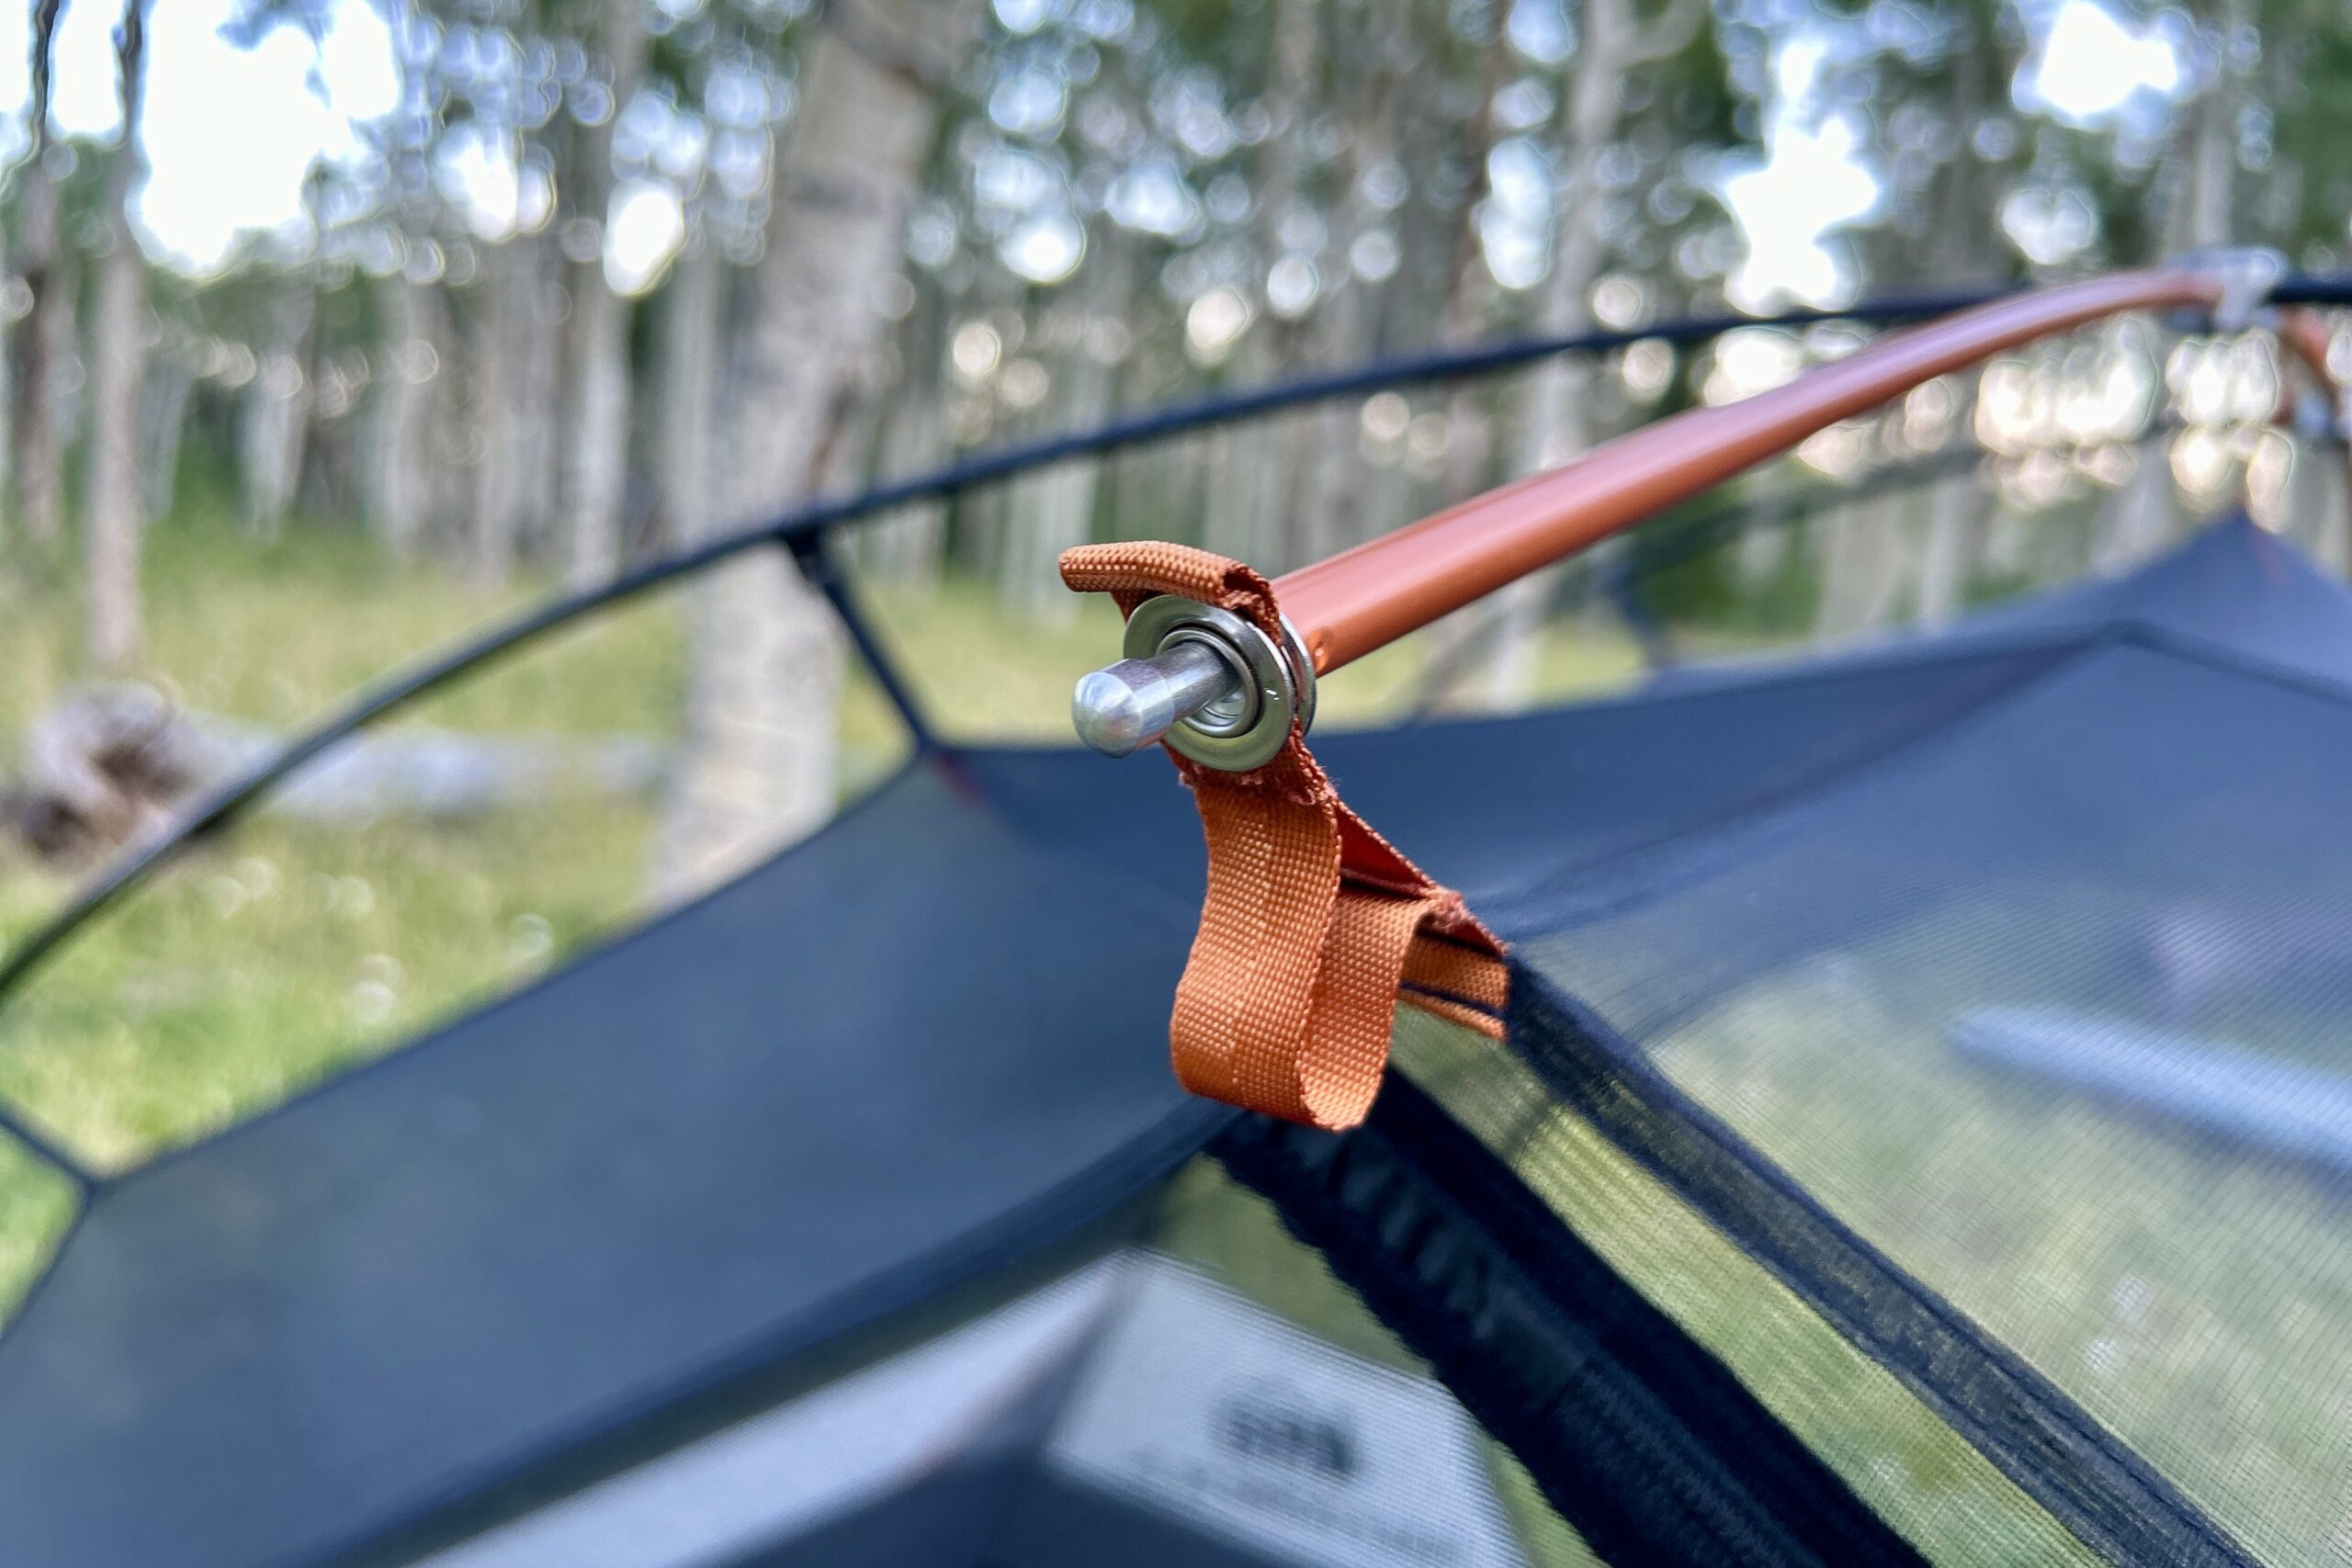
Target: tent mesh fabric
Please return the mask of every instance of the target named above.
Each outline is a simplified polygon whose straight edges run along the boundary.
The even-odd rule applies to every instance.
[[[2352,1367],[2344,1338],[2352,1299],[2351,1125],[2342,1023],[2352,1004],[2352,853],[2340,835],[2312,829],[2352,763],[2352,692],[2205,650],[2125,640],[2092,645],[1955,723],[1792,797],[1581,873],[1525,921],[1524,961],[1581,999],[1612,1039],[1777,1164],[1838,1219],[2022,1357],[2270,1561],[2318,1563],[2352,1552]],[[1522,1155],[1532,1182],[1558,1184],[1576,1169],[1571,1138]]]

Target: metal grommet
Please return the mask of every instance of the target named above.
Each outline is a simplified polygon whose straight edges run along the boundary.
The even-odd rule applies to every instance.
[[[1297,720],[1302,734],[1311,732],[1316,716],[1317,697],[1317,676],[1313,658],[1303,637],[1287,615],[1280,615],[1279,622],[1283,634],[1283,652],[1290,665],[1296,691]]]
[[[1207,648],[1216,654],[1232,676],[1231,690],[1197,709],[1178,722],[1209,737],[1226,739],[1246,734],[1257,722],[1267,700],[1254,673],[1229,637],[1202,626],[1182,625],[1164,637],[1153,651],[1162,652],[1179,644],[1193,644]]]
[[[1149,659],[1184,641],[1207,645],[1224,659],[1236,676],[1236,691],[1181,720],[1163,737],[1170,747],[1189,759],[1221,771],[1244,772],[1262,765],[1280,754],[1295,721],[1304,727],[1312,723],[1315,702],[1314,669],[1295,631],[1285,623],[1280,642],[1238,615],[1178,595],[1164,594],[1144,601],[1128,618],[1123,652],[1127,659]]]

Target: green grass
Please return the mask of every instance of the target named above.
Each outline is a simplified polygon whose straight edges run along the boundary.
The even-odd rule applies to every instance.
[[[142,675],[192,708],[290,728],[311,720],[361,687],[545,594],[550,584],[530,576],[494,596],[468,590],[437,567],[394,564],[366,537],[344,529],[294,527],[270,543],[200,514],[153,527],[145,566],[146,652]],[[658,599],[559,639],[560,654],[469,685],[437,709],[435,721],[458,727],[561,732],[584,728],[660,733],[671,728],[684,671],[673,600]],[[71,592],[19,589],[0,620],[0,728],[11,734],[87,672],[79,656],[80,616]],[[600,694],[594,705],[578,700],[586,690]]]

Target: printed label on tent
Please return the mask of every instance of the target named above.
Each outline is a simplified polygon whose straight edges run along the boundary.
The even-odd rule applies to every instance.
[[[1048,1445],[1048,1464],[1066,1478],[1130,1503],[1147,1505],[1300,1568],[1396,1568],[1398,1563],[1501,1568],[1524,1562],[1496,1499],[1476,1425],[1442,1387],[1346,1355],[1165,1258],[1136,1258],[1134,1300],[1114,1323]]]

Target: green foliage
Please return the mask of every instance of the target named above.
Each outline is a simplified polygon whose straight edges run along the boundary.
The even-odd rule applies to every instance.
[[[1744,575],[1737,563],[1740,537],[1728,537],[1713,547],[1641,577],[1635,592],[1653,613],[1670,624],[1704,629],[1708,636],[1781,639],[1808,628],[1817,601],[1819,588],[1817,565],[1791,539],[1783,538],[1769,572],[1760,577]],[[1802,525],[1792,509],[1788,516],[1749,514],[1745,531],[1792,532]]]

